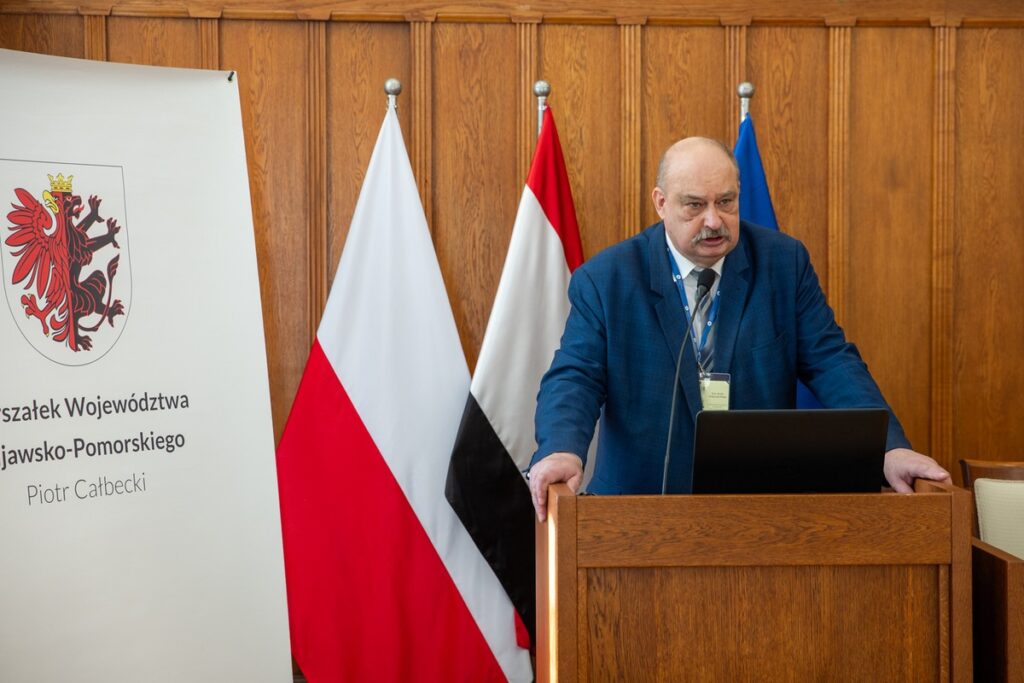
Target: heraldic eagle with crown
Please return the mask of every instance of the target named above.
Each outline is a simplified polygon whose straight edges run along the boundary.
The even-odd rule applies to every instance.
[[[77,352],[91,350],[92,342],[86,332],[97,332],[105,319],[112,327],[116,317],[125,314],[120,299],[111,299],[120,255],[116,254],[108,260],[105,271],[94,269],[83,278],[81,273],[93,262],[94,253],[107,246],[120,250],[116,237],[121,228],[113,217],[105,220],[106,232],[93,237],[87,233],[95,224],[105,222],[99,212],[101,200],[95,195],[88,197],[89,212],[79,221],[83,206],[82,197],[72,193],[72,175],[48,175],[51,189],[42,193],[42,203],[22,187],[14,190],[20,204],[12,203],[13,210],[7,215],[12,233],[5,241],[17,261],[10,284],[25,282],[24,288],[30,292],[20,297],[26,316],[38,318],[43,334]],[[88,318],[99,315],[94,321]]]

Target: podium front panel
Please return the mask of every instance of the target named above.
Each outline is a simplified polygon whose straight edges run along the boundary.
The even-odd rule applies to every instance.
[[[885,680],[901,681],[971,680],[970,494],[954,487],[928,483],[912,495],[880,494],[729,496],[644,496],[574,497],[564,485],[552,487],[549,494],[549,522],[538,526],[538,681]]]

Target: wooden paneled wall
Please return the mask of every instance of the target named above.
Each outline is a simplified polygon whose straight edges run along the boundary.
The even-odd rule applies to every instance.
[[[841,323],[858,345],[917,448],[930,453],[953,472],[956,458],[1024,459],[1024,310],[1013,289],[1024,277],[1024,121],[1016,102],[1024,90],[1024,3],[999,0],[792,0],[725,0],[666,4],[645,0],[525,3],[497,0],[472,6],[425,2],[205,2],[192,5],[162,1],[68,4],[41,0],[0,8],[0,46],[90,59],[236,70],[241,85],[276,434],[283,428],[344,241],[354,204],[385,108],[382,83],[393,75],[403,82],[399,114],[469,363],[475,365],[535,138],[534,79],[548,79],[577,205],[585,252],[588,256],[656,220],[649,196],[661,150],[677,138],[698,133],[733,142],[738,124],[737,82],[750,79],[758,88],[751,109],[782,228],[805,242]]]

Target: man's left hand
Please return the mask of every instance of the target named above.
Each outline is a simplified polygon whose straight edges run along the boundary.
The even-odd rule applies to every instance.
[[[896,448],[885,453],[883,472],[886,479],[895,491],[901,493],[913,493],[913,481],[919,478],[951,483],[951,478],[948,472],[933,459],[927,456],[905,448]]]

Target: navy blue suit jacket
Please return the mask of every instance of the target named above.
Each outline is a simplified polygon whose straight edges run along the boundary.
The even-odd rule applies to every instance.
[[[540,386],[536,419],[537,450],[532,462],[554,452],[567,451],[585,458],[599,416],[601,420],[597,459],[589,490],[598,494],[660,493],[676,357],[685,339],[688,347],[687,321],[671,271],[662,222],[598,254],[575,271],[569,287],[571,309],[558,351]],[[889,407],[855,347],[847,342],[823,294],[806,249],[797,239],[741,221],[738,244],[726,257],[720,283],[721,297],[715,331],[715,371],[731,373],[730,400],[732,409],[774,409],[795,407],[796,378],[802,379],[825,407]],[[695,419],[701,405],[696,362],[691,347],[683,352],[669,478],[669,492],[690,492]],[[890,412],[887,449],[910,446],[898,421]]]

